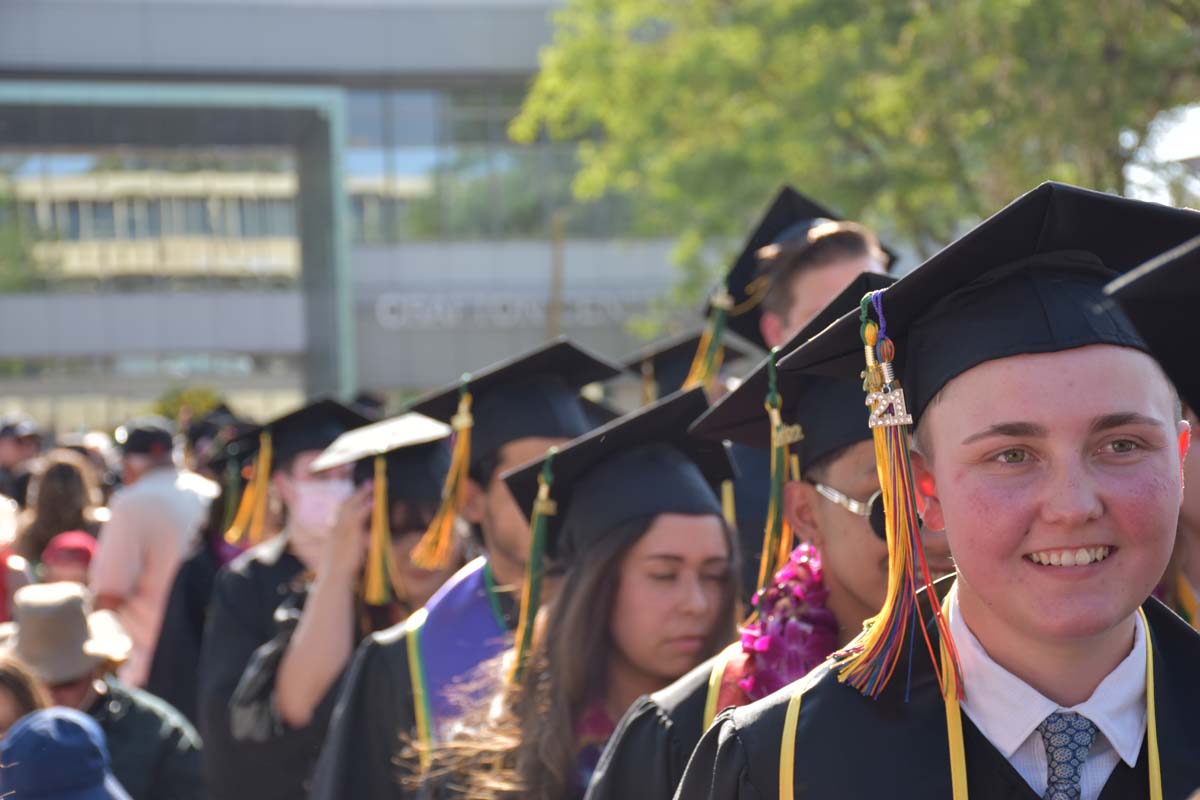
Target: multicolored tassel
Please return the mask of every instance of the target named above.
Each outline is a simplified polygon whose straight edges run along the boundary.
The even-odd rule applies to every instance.
[[[226,463],[223,479],[223,499],[224,507],[223,512],[222,529],[228,531],[232,526],[238,512],[242,491],[242,468],[236,458],[229,458]]]
[[[520,681],[531,649],[536,616],[539,608],[544,568],[544,553],[547,534],[548,520],[557,513],[557,505],[550,495],[553,483],[552,463],[558,449],[553,447],[547,452],[538,481],[538,491],[530,518],[531,540],[527,570],[524,580],[520,614],[515,639],[515,654],[509,679],[514,684]]]
[[[412,552],[411,559],[416,566],[429,570],[441,570],[450,567],[454,554],[454,532],[456,521],[461,510],[469,473],[473,419],[471,413],[472,396],[468,390],[469,377],[464,375],[457,411],[451,422],[454,433],[451,462],[443,488],[440,506],[428,529]]]
[[[270,432],[265,430],[260,435],[259,449],[253,468],[253,474],[238,504],[238,509],[232,523],[225,533],[225,541],[229,544],[241,547],[250,547],[261,543],[265,529],[268,506],[270,478],[272,458],[272,441]]]
[[[911,660],[915,633],[920,628],[941,687],[946,688],[936,653],[915,597],[922,586],[928,592],[941,639],[947,646],[961,696],[962,683],[959,662],[947,622],[933,594],[932,581],[920,540],[919,521],[910,460],[908,429],[914,422],[907,412],[903,391],[893,372],[894,344],[887,336],[880,292],[865,295],[860,308],[860,329],[866,360],[864,387],[870,412],[869,425],[873,432],[877,466],[886,518],[886,534],[889,556],[889,573],[886,599],[880,613],[865,622],[863,632],[833,657],[838,666],[838,678],[870,697],[877,698],[892,677],[907,639]],[[874,307],[879,323],[870,320],[870,308]]]

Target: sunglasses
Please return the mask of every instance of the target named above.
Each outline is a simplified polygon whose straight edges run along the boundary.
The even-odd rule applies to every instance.
[[[812,485],[821,496],[854,514],[868,519],[873,532],[880,539],[886,541],[886,522],[881,489],[874,492],[866,502],[853,499],[838,490],[821,483],[814,482]]]

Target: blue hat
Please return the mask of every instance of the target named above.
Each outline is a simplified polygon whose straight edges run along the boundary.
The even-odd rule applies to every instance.
[[[12,795],[27,800],[131,800],[129,796],[112,775],[104,733],[91,717],[73,709],[57,707],[30,713],[18,721],[0,742],[0,796]]]

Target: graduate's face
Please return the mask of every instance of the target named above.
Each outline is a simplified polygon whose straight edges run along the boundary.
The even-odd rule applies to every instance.
[[[480,526],[497,581],[503,584],[518,584],[522,578],[528,557],[531,533],[528,520],[499,476],[509,470],[544,457],[549,447],[563,445],[568,440],[559,438],[528,437],[510,442],[501,447],[498,453],[498,462],[486,487],[477,488],[470,493],[463,514],[468,521]]]
[[[1178,421],[1173,393],[1157,365],[1147,356],[1130,348],[1092,346],[1056,353],[1010,357],[983,363],[951,381],[921,421],[923,455],[913,459],[919,492],[928,496],[925,524],[946,530],[960,575],[960,601],[965,618],[982,641],[993,635],[1056,641],[1097,637],[1119,629],[1151,592],[1163,572],[1171,552],[1181,499],[1181,467],[1188,440],[1188,426]]]
[[[455,558],[449,568],[438,570],[429,570],[416,566],[411,559],[411,553],[420,541],[424,533],[424,528],[398,528],[394,519],[391,546],[394,558],[399,574],[399,581],[407,595],[406,599],[409,606],[413,608],[422,607],[437,590],[454,572],[460,560]]]
[[[764,312],[760,324],[760,331],[769,347],[783,345],[811,321],[862,272],[884,273],[884,266],[871,257],[865,256],[841,258],[828,263],[816,264],[799,270],[787,286],[791,300],[786,316],[781,316],[773,312]]]
[[[700,661],[710,644],[724,601],[731,575],[729,544],[720,518],[709,515],[660,514],[623,557],[610,622],[610,632],[618,660],[639,672],[667,683],[683,675]]]
[[[863,620],[878,613],[885,599],[888,573],[887,542],[875,533],[868,518],[853,513],[819,494],[813,483],[793,481],[786,484],[784,509],[789,523],[799,539],[813,544],[820,551],[825,585],[830,593],[828,604],[844,632],[857,633]],[[849,498],[865,503],[880,489],[873,442],[868,440],[851,445],[818,472],[806,476],[809,481],[818,482],[843,493]],[[954,571],[944,533],[921,530],[928,565],[936,576]]]

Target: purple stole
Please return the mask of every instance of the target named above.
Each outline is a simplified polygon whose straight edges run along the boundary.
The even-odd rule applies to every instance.
[[[489,579],[486,558],[480,557],[466,565],[444,584],[428,602],[421,613],[413,615],[409,622],[410,645],[408,649],[414,694],[418,717],[418,734],[421,739],[436,741],[444,736],[449,725],[461,716],[462,703],[476,699],[455,684],[475,682],[478,665],[495,658],[512,646],[512,634],[499,616],[488,586]]]

